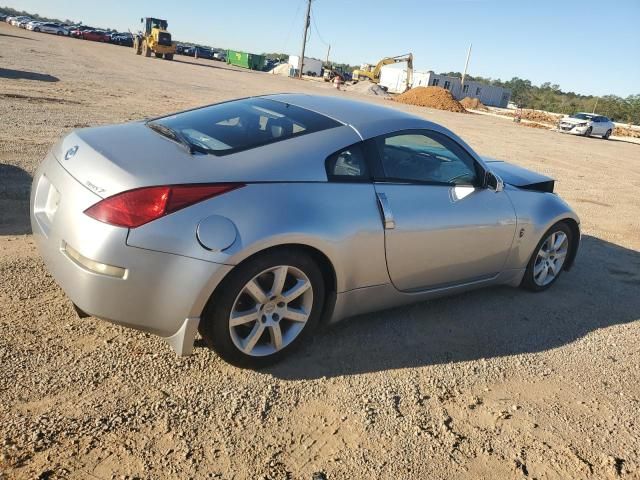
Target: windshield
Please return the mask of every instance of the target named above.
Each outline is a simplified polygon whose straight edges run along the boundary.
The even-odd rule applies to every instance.
[[[205,107],[177,114],[151,121],[148,125],[158,131],[157,125],[167,127],[177,135],[182,141],[187,142],[199,152],[223,155],[339,126],[338,122],[327,117],[296,106],[264,98],[249,98]]]
[[[580,113],[578,113],[571,116],[571,118],[573,118],[583,120],[591,120],[596,116],[592,114]]]

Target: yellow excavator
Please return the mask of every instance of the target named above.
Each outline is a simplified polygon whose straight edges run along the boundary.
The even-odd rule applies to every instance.
[[[380,80],[381,70],[383,66],[393,64],[407,62],[407,77],[406,81],[407,89],[409,89],[413,83],[413,56],[410,52],[409,54],[401,55],[393,57],[386,57],[381,60],[370,70],[358,69],[353,71],[353,80],[356,81],[367,79],[377,84]]]
[[[152,53],[159,58],[163,58],[167,60],[172,60],[177,48],[176,42],[172,42],[171,34],[167,30],[169,23],[165,20],[149,17],[140,19],[144,26],[144,32],[141,32],[134,36],[134,42],[133,47],[136,54],[150,57]]]

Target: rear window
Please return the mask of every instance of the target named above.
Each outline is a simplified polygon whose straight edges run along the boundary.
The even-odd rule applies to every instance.
[[[335,120],[308,110],[289,104],[264,98],[248,98],[209,106],[154,120],[152,123],[163,125],[178,133],[183,138],[196,147],[216,155],[224,155],[336,127],[342,125]]]

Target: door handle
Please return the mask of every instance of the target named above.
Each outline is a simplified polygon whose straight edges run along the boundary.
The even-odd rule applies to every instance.
[[[385,193],[376,193],[382,216],[383,224],[385,229],[395,229],[395,220],[386,195]]]

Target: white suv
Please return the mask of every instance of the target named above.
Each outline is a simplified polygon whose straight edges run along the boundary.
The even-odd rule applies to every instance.
[[[559,132],[585,136],[598,135],[607,140],[612,133],[614,128],[614,124],[609,118],[591,113],[577,113],[569,117],[565,117],[558,122],[558,130]]]

